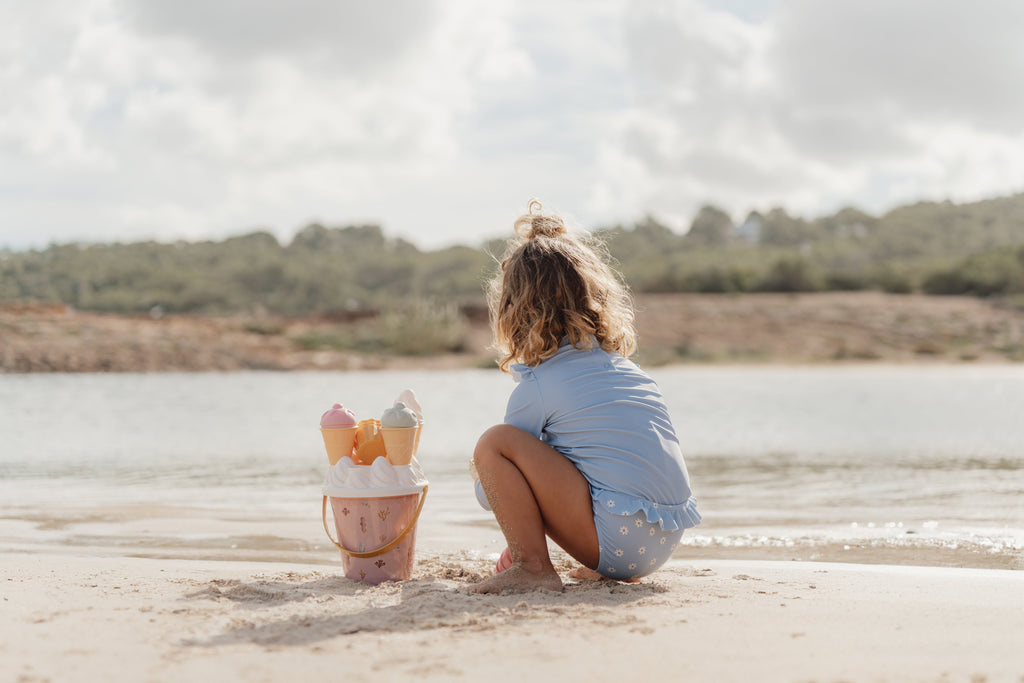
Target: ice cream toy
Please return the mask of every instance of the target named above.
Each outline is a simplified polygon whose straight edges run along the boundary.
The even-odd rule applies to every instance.
[[[370,466],[379,458],[386,458],[383,438],[380,432],[380,421],[371,418],[359,422],[356,436],[354,460],[355,464]]]
[[[341,552],[342,565],[347,578],[374,584],[384,581],[400,581],[409,579],[413,570],[416,525],[426,497],[428,483],[416,460],[405,466],[394,466],[384,457],[375,458],[371,466],[358,465],[350,457],[344,457],[328,469],[323,488],[322,519],[325,531],[331,541]],[[327,520],[328,507],[333,512],[335,539]]]
[[[413,390],[406,388],[398,397],[395,401],[403,403],[416,414],[419,422],[419,427],[416,433],[416,438],[414,444],[413,451],[414,455],[417,454],[424,423],[423,412],[419,402]]]
[[[380,421],[386,456],[393,465],[405,465],[409,464],[416,450],[417,439],[420,428],[420,420],[416,413],[402,401],[396,401],[394,406],[384,411]]]
[[[336,403],[322,415],[320,422],[321,431],[330,464],[334,465],[343,457],[352,455],[358,424],[355,415],[341,404]]]
[[[348,578],[373,583],[410,578],[414,560],[415,528],[426,497],[427,481],[414,455],[423,422],[421,409],[414,393],[406,389],[380,419],[359,419],[338,403],[322,415],[321,427],[331,463],[323,487],[322,519],[325,531],[333,544],[341,551],[343,568]],[[337,540],[333,536],[327,518],[328,507],[332,510]]]

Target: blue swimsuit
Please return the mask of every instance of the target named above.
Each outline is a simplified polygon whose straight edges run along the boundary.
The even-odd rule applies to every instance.
[[[533,367],[519,364],[510,367],[518,384],[509,399],[505,421],[543,440],[571,460],[589,482],[600,548],[598,572],[610,578],[627,579],[651,573],[669,559],[685,529],[698,525],[700,519],[677,438],[660,391],[655,382],[629,360],[616,353],[607,353],[596,345],[591,349],[579,349],[565,343],[554,356]]]

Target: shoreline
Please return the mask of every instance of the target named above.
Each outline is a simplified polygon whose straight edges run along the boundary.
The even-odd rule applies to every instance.
[[[564,591],[484,596],[470,594],[467,588],[487,571],[490,562],[421,550],[411,581],[372,586],[343,579],[339,565],[102,558],[77,555],[6,555],[3,596],[5,611],[0,667],[22,681],[68,680],[167,681],[211,679],[268,681],[345,676],[345,680],[480,680],[513,675],[545,680],[564,680],[662,677],[722,681],[1019,681],[1024,672],[1018,637],[1024,628],[1024,574],[1012,571],[741,560],[678,560],[638,583],[567,581]]]
[[[263,563],[291,563],[324,566],[338,564],[337,554],[325,535],[318,516],[318,505],[311,499],[307,517],[301,510],[286,513],[252,510],[246,512],[201,505],[123,503],[115,505],[55,505],[42,510],[32,506],[0,508],[0,536],[9,554],[68,556],[83,555],[100,558]],[[848,526],[834,525],[815,528],[763,525],[749,526],[721,525],[710,519],[685,534],[672,558],[674,562],[730,561],[743,562],[767,561],[1005,570],[1024,573],[1024,550],[1019,532],[981,536],[954,529],[928,531],[915,525],[894,533],[881,529],[869,536],[853,534]],[[428,507],[417,528],[417,544],[431,553],[453,555],[491,567],[506,543],[493,517],[455,518],[442,516]],[[552,544],[552,558],[566,555]]]
[[[973,298],[883,294],[877,291],[807,294],[755,294],[733,295],[645,294],[636,296],[639,364],[651,367],[675,364],[703,365],[810,364],[1003,364],[1024,362],[1024,311]],[[71,372],[166,372],[170,371],[444,369],[495,367],[486,315],[478,305],[464,306],[461,351],[420,356],[358,351],[345,347],[375,324],[372,316],[328,316],[295,318],[237,315],[228,317],[119,315],[80,311],[55,305],[0,304],[0,373]]]

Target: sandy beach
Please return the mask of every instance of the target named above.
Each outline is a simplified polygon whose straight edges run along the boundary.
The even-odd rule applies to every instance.
[[[482,596],[467,589],[489,570],[490,562],[429,551],[422,551],[412,581],[371,586],[342,578],[339,566],[284,563],[194,561],[45,554],[6,555],[3,560],[3,626],[0,667],[6,681],[50,681],[519,680],[870,681],[1023,681],[1024,573],[1001,570],[879,566],[826,563],[680,559],[638,584],[568,580],[564,591]]]

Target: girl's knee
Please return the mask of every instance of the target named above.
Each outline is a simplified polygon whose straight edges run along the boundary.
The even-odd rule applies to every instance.
[[[517,428],[507,424],[497,424],[486,430],[479,438],[477,444],[477,450],[484,448],[493,448],[498,447],[509,442],[516,434],[522,432]]]
[[[496,451],[496,446],[501,440],[499,434],[500,428],[504,425],[495,425],[487,430],[479,437],[475,447],[473,457],[475,462],[479,464],[480,460],[487,457]]]
[[[486,430],[479,438],[474,451],[474,461],[479,466],[481,460],[491,457],[505,457],[501,454],[506,452],[509,444],[521,430],[508,424],[498,424]]]

